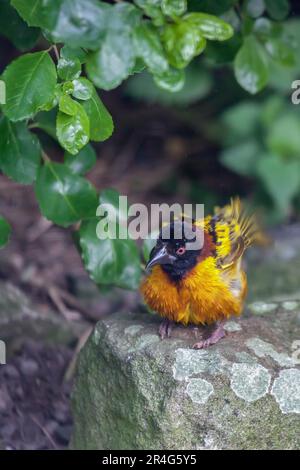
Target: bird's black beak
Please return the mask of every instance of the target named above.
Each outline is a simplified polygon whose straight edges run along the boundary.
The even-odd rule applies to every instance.
[[[152,251],[150,257],[150,259],[146,266],[146,272],[150,272],[152,267],[155,265],[160,264],[160,265],[167,264],[173,264],[176,259],[176,257],[168,253],[166,246],[164,244],[164,246],[160,248],[156,248],[156,246]]]

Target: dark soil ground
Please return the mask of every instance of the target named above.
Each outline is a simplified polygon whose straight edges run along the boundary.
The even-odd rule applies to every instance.
[[[27,341],[21,351],[11,359],[7,365],[0,367],[0,442],[3,449],[11,450],[48,449],[64,449],[68,444],[72,428],[72,419],[70,409],[70,402],[71,382],[64,381],[64,374],[72,355],[72,351],[65,347],[47,346],[40,342]]]

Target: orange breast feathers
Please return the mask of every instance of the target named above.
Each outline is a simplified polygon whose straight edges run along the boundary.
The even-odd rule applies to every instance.
[[[211,256],[199,262],[180,282],[173,282],[159,265],[153,267],[152,273],[144,280],[141,286],[141,291],[144,298],[149,307],[160,315],[173,321],[182,323],[185,325],[189,323],[196,324],[209,324],[227,318],[232,315],[240,315],[242,308],[242,303],[246,287],[246,279],[244,278],[244,284],[240,294],[237,298],[232,293],[227,283],[223,280],[219,270],[216,266],[215,259]]]
[[[215,214],[193,224],[204,233],[204,245],[197,255],[193,255],[176,239],[164,239],[160,236],[152,253],[152,258],[147,265],[152,267],[152,272],[142,281],[141,292],[148,306],[163,317],[185,324],[209,324],[241,313],[247,289],[247,283],[246,276],[241,266],[242,257],[246,248],[251,245],[259,233],[254,218],[246,216],[242,210],[239,199],[235,199],[227,206],[221,209],[216,209]]]

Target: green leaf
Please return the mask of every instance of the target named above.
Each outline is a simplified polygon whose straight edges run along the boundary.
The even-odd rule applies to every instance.
[[[168,71],[162,74],[157,75],[153,75],[154,80],[158,87],[159,87],[164,90],[172,92],[179,92],[184,87],[185,79],[185,74],[183,70],[179,70],[174,68],[170,68]]]
[[[69,81],[62,83],[62,87],[61,89],[63,94],[70,95],[74,92],[74,86],[73,82]]]
[[[2,107],[4,113],[11,121],[17,121],[27,119],[32,117],[48,103],[55,98],[55,88],[57,79],[55,66],[47,51],[23,55],[11,63],[5,70],[2,77],[6,85],[6,90],[7,102]]]
[[[1,0],[0,5],[0,32],[12,42],[18,49],[22,50],[31,49],[36,43],[38,39],[40,34],[40,30],[36,28],[29,28],[26,23],[22,20],[14,8],[10,4],[10,0]]]
[[[65,153],[64,158],[64,164],[74,172],[80,175],[84,175],[86,173],[95,165],[96,161],[96,155],[95,151],[91,145],[87,144],[84,148],[79,151],[75,156],[67,152]]]
[[[105,207],[109,206],[109,212],[107,215],[107,220],[117,221],[118,224],[122,224],[127,226],[128,218],[128,209],[127,204],[123,208],[120,202],[120,196],[119,192],[113,189],[109,188],[108,189],[102,190],[99,197],[99,204]]]
[[[48,219],[59,225],[66,227],[82,219],[89,218],[95,216],[97,205],[97,193],[93,186],[84,178],[75,174],[72,170],[65,165],[51,162],[47,162],[40,169],[35,186],[36,195],[42,214]]]
[[[104,105],[98,95],[98,94],[93,86],[93,93],[91,99],[86,101],[82,104],[90,121],[90,139],[97,142],[101,142],[109,138],[112,134],[114,127],[112,118],[109,112]]]
[[[289,112],[291,113],[284,113],[278,118],[274,121],[271,127],[267,136],[267,145],[271,152],[278,154],[284,157],[297,157],[300,161],[300,117],[295,113]]]
[[[289,44],[278,38],[269,38],[265,44],[266,49],[272,58],[279,63],[284,66],[291,66],[295,65],[296,61],[295,55],[294,51]]]
[[[282,25],[274,22],[265,17],[261,17],[256,20],[253,26],[253,33],[254,33],[263,41],[265,41],[271,38],[278,38],[283,35],[282,34]]]
[[[256,172],[257,163],[260,159],[261,149],[255,140],[250,140],[234,146],[224,150],[221,154],[220,159],[223,165],[229,169],[241,175],[248,177],[255,176]]]
[[[54,98],[51,99],[46,105],[41,108],[41,111],[50,111],[58,105],[60,98],[64,92],[63,88],[65,87],[66,83],[62,85],[62,84],[58,83],[60,84],[56,84],[55,89]]]
[[[107,30],[100,47],[98,51],[89,55],[87,63],[87,72],[89,77],[97,87],[109,90],[118,86],[131,72],[136,60],[132,37],[132,31],[140,19],[140,12],[135,6],[128,3],[119,3],[113,6],[112,13],[107,24]]]
[[[144,12],[147,16],[153,19],[153,23],[158,26],[160,26],[165,23],[164,22],[164,17],[161,8],[161,0],[134,0],[134,1]]]
[[[282,159],[277,155],[266,155],[258,162],[258,173],[266,189],[272,198],[278,209],[283,213],[287,213],[290,204],[294,196],[299,193],[300,183],[300,161],[286,161]]]
[[[224,41],[229,39],[233,36],[234,32],[232,26],[228,23],[221,19],[215,16],[204,13],[189,13],[183,17],[184,21],[188,22],[188,24],[198,27],[200,34],[207,39],[212,40]]]
[[[185,21],[172,25],[167,25],[164,29],[162,35],[162,40],[166,50],[170,64],[178,68],[185,68],[193,58],[201,53],[205,49],[206,43],[206,39],[201,36],[198,27]]]
[[[69,95],[62,95],[59,102],[59,109],[61,112],[66,114],[70,116],[74,116],[76,115],[78,111],[77,102],[72,99]]]
[[[147,102],[173,106],[187,106],[196,102],[207,96],[212,87],[212,77],[207,71],[202,69],[196,64],[192,63],[186,70],[186,79],[183,88],[176,93],[163,90],[156,85],[151,75],[146,72],[133,77],[126,83],[126,89],[125,89],[129,96]]]
[[[162,74],[168,71],[169,67],[168,61],[165,54],[160,38],[158,30],[152,25],[148,22],[143,22],[135,28],[134,33],[134,43],[137,57],[141,58],[147,66],[152,73],[157,74]]]
[[[285,102],[284,97],[277,94],[272,94],[264,103],[260,115],[260,119],[263,125],[268,129],[271,127],[274,122],[284,110],[285,106]]]
[[[265,87],[268,81],[269,75],[269,67],[265,52],[259,42],[255,38],[254,36],[247,36],[245,39],[243,44],[235,58],[234,65],[235,76],[239,84],[247,91],[252,94],[255,94]]]
[[[80,78],[73,80],[73,91],[72,93],[75,98],[81,100],[90,100],[93,94],[93,88],[94,88],[91,82],[85,78]]]
[[[109,4],[95,0],[16,0],[12,0],[12,4],[17,10],[21,17],[31,26],[38,26],[45,30],[54,43],[63,43],[73,47],[85,47],[91,49],[97,49],[101,43],[107,28],[107,23],[112,8]]]
[[[246,10],[249,16],[250,16],[253,18],[257,18],[261,16],[264,12],[265,8],[265,4],[264,0],[247,0],[246,5]]]
[[[90,136],[90,122],[86,112],[82,105],[77,102],[74,102],[77,109],[76,113],[72,116],[66,114],[60,111],[58,112],[56,125],[57,135],[58,140],[61,145],[65,149],[70,153],[74,155],[82,148],[88,143]]]
[[[136,289],[139,285],[141,273],[140,262],[137,248],[134,242],[129,239],[112,239],[108,238],[103,240],[99,239],[96,232],[99,219],[95,219],[88,221],[82,223],[79,232],[79,241],[82,252],[82,255],[85,267],[89,273],[91,278],[98,284],[108,285],[112,284],[125,289]]]
[[[224,132],[225,142],[230,143],[236,143],[236,141],[242,139],[247,138],[255,133],[259,125],[259,121],[262,110],[260,105],[252,101],[244,101],[231,107],[223,113],[222,117],[222,121],[229,130],[231,132]]]
[[[78,58],[70,59],[63,58],[61,57],[58,62],[57,68],[58,76],[63,80],[72,80],[79,77],[81,73],[81,64],[79,59]]]
[[[35,118],[34,126],[37,128],[42,130],[55,140],[57,140],[56,129],[56,122],[57,112],[54,108],[49,112],[41,112],[36,115]]]
[[[161,5],[162,10],[164,14],[171,17],[184,15],[182,14],[186,12],[187,7],[187,1],[185,0],[162,0]]]
[[[284,20],[289,13],[290,9],[290,4],[288,0],[275,0],[277,1],[271,0],[265,0],[265,3],[267,11],[271,17],[275,20]]]
[[[96,86],[105,90],[110,90],[119,86],[122,82],[130,73],[135,62],[135,58],[133,49],[131,35],[125,31],[117,35],[113,32],[109,33],[106,37],[100,50],[90,55],[87,62],[87,71],[89,78],[93,81]]]
[[[33,133],[29,132],[25,123],[15,123],[11,122],[3,116],[0,121],[0,166],[2,171],[8,176],[19,183],[28,184],[32,183],[36,178],[37,172],[40,164],[41,150],[38,139]]]
[[[64,46],[60,51],[60,56],[65,59],[68,60],[73,60],[78,59],[82,65],[85,63],[87,59],[87,54],[83,49],[79,47],[75,48],[70,46]]]
[[[11,232],[11,228],[8,222],[1,216],[0,217],[0,248],[2,248],[8,243],[10,236]]]

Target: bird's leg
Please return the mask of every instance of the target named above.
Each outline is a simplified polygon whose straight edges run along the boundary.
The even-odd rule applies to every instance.
[[[172,326],[173,328],[173,322],[167,318],[163,320],[164,321],[160,324],[159,331],[159,336],[163,339],[171,336]]]
[[[207,348],[212,345],[215,344],[221,339],[225,336],[224,323],[226,322],[222,321],[221,322],[217,322],[217,326],[207,338],[200,341],[194,344],[193,347],[195,349],[202,349]]]

